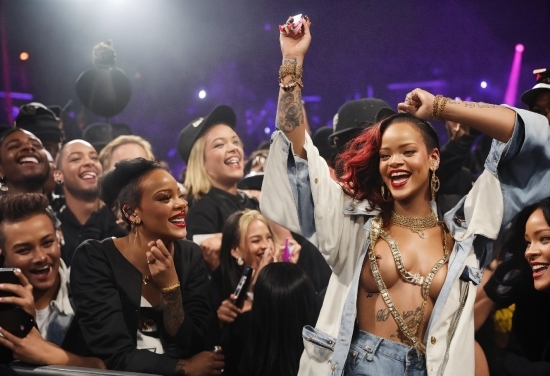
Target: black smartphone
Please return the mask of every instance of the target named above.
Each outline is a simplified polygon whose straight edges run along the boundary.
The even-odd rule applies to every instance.
[[[233,302],[238,308],[242,308],[245,300],[247,296],[247,292],[251,282],[253,270],[250,266],[245,266],[244,270],[234,293],[237,297]]]
[[[34,318],[20,307],[10,304],[0,303],[0,327],[1,327],[17,337],[23,338],[27,335],[35,324]],[[0,268],[0,283],[11,284],[22,284],[15,273],[15,268]],[[0,297],[13,296],[13,293],[0,290]]]
[[[15,273],[15,268],[0,268],[0,284],[21,284],[21,283],[19,279]],[[1,290],[0,291],[0,297],[11,296],[13,296],[13,293]]]

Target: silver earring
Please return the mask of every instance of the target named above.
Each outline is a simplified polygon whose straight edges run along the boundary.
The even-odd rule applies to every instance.
[[[0,180],[0,191],[5,192],[9,191],[8,190],[8,187],[4,180],[4,177],[1,177]]]
[[[240,257],[238,257],[237,260],[237,264],[240,266],[242,266],[244,263],[243,259]]]

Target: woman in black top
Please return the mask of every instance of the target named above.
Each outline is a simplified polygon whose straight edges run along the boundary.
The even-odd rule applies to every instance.
[[[486,355],[491,375],[550,375],[550,301],[548,293],[550,289],[550,273],[547,269],[550,265],[550,197],[525,209],[518,215],[507,233],[498,256],[502,261],[484,287],[484,292],[494,305],[503,308],[515,303],[515,308],[509,340],[505,349],[500,349],[491,341],[480,342]]]
[[[179,135],[178,148],[180,154],[187,165],[186,175],[184,183],[190,203],[190,207],[188,215],[189,225],[187,229],[187,239],[192,240],[195,235],[214,235],[200,243],[205,260],[212,271],[219,266],[219,253],[221,245],[221,232],[225,221],[234,212],[246,209],[258,209],[259,205],[257,201],[248,197],[244,193],[237,191],[237,183],[243,177],[244,159],[244,153],[241,140],[234,130],[236,119],[234,111],[229,106],[219,105],[205,118],[200,118],[185,127]]]
[[[185,237],[187,205],[174,178],[157,163],[138,158],[133,160],[119,162],[114,170],[105,175],[101,182],[101,198],[110,207],[119,207],[132,229],[129,235],[122,238],[86,241],[77,249],[73,258],[71,282],[77,327],[72,328],[73,339],[79,352],[87,352],[102,359],[109,369],[168,375],[175,374],[198,374],[219,375],[224,364],[222,355],[204,351],[212,312],[209,308],[207,270],[198,247],[191,242],[178,240]]]

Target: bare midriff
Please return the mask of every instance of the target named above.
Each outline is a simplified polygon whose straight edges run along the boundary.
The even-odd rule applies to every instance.
[[[374,246],[374,251],[380,273],[397,311],[401,315],[408,326],[416,331],[419,320],[421,323],[416,337],[422,341],[432,311],[436,300],[443,285],[447,272],[447,263],[435,274],[429,289],[429,295],[424,310],[424,315],[419,315],[423,300],[421,286],[411,284],[404,280],[397,269],[389,244],[380,237]],[[410,345],[406,338],[401,333],[396,322],[378,290],[371,268],[368,257],[365,257],[360,276],[357,304],[357,320],[359,329],[389,340]],[[424,230],[425,234],[425,239],[405,228],[391,225],[384,229],[396,242],[400,251],[405,269],[412,273],[425,277],[429,274],[434,266],[443,257],[443,232],[440,226]],[[450,253],[454,244],[451,236],[447,233],[447,249]]]

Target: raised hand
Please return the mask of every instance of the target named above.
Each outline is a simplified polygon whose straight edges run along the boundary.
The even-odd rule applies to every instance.
[[[310,27],[312,22],[306,15],[302,20],[302,32],[295,34],[292,32],[287,33],[281,32],[280,35],[280,42],[283,59],[297,59],[300,66],[309,47],[311,40]]]
[[[404,102],[398,104],[398,110],[401,112],[408,112],[417,117],[424,120],[428,120],[432,118],[433,113],[433,109],[434,95],[424,90],[417,88],[407,94]]]

